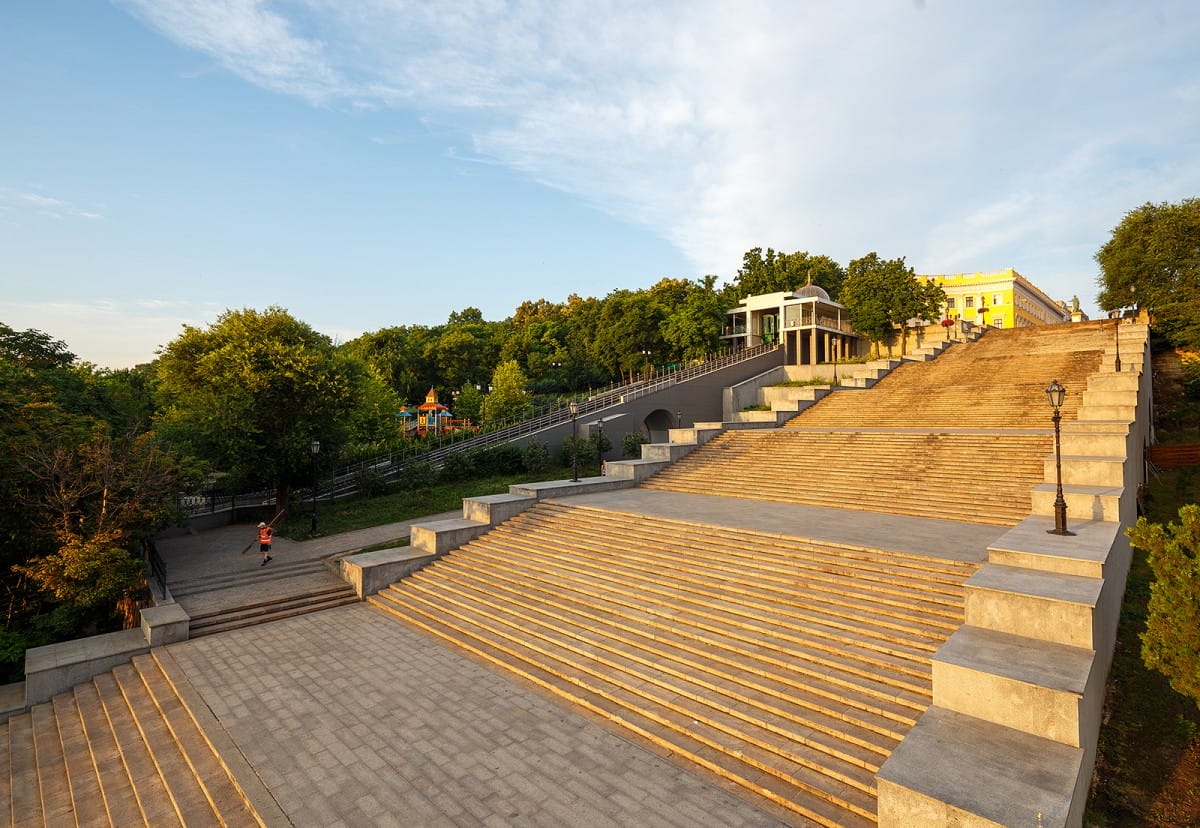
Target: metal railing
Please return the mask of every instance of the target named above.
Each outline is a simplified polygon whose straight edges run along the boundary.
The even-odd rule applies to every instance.
[[[159,586],[160,592],[160,598],[165,599],[167,590],[167,571],[165,563],[152,539],[143,541],[147,563]]]
[[[317,500],[331,500],[353,493],[364,474],[390,480],[401,474],[407,465],[414,462],[428,463],[438,468],[450,453],[484,449],[514,441],[571,420],[570,401],[557,401],[530,414],[497,423],[478,433],[458,432],[439,436],[434,447],[427,444],[394,450],[344,467],[326,479],[326,485],[318,487]],[[587,417],[603,409],[629,402],[775,350],[779,346],[766,344],[731,351],[697,364],[668,371],[652,379],[612,385],[573,400],[577,405],[577,418]],[[181,498],[181,508],[188,517],[245,507],[274,504],[275,492],[260,491],[235,495],[195,494]],[[302,499],[311,501],[312,493],[309,489]]]

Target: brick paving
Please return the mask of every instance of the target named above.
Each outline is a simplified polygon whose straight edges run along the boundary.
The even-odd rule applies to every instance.
[[[511,826],[764,826],[789,824],[790,817],[756,804],[644,748],[457,653],[368,606],[359,604],[172,645],[169,650],[294,826]]]

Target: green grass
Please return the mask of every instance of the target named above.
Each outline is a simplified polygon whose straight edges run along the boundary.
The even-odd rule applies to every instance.
[[[552,467],[546,471],[533,474],[504,475],[451,483],[433,483],[413,489],[390,492],[372,497],[357,496],[332,503],[318,503],[317,510],[318,535],[328,535],[423,517],[427,515],[461,510],[463,498],[507,492],[510,484],[570,478],[570,469]],[[302,506],[294,509],[276,528],[280,536],[299,541],[311,538],[311,512]],[[580,475],[598,475],[598,469],[584,467],[581,463]]]
[[[803,387],[829,385],[831,381],[828,379],[815,378],[806,380],[793,380],[776,383],[771,387]]]

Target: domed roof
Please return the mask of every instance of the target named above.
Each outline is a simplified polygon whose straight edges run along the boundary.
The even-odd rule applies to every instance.
[[[831,301],[829,294],[821,287],[812,283],[811,275],[810,274],[808,283],[795,291],[795,295],[799,298],[814,298],[826,301]]]

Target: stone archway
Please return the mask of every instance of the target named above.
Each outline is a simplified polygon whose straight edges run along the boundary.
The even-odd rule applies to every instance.
[[[648,413],[642,422],[643,430],[648,436],[651,443],[665,443],[669,441],[669,429],[678,427],[678,416],[676,412],[672,412],[665,409],[659,408]]]

